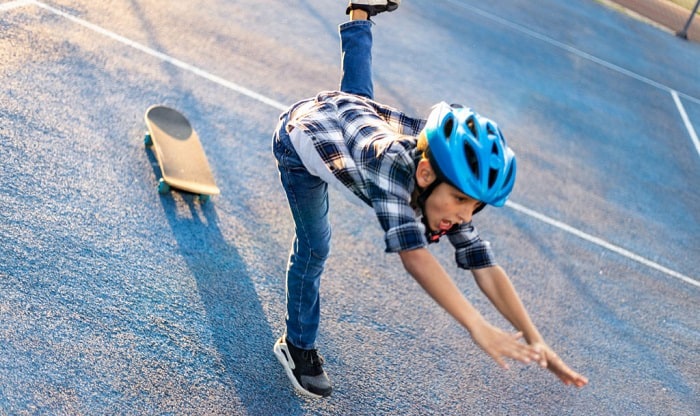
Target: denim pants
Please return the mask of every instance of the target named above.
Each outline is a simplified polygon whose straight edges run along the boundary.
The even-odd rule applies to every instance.
[[[294,149],[286,129],[289,113],[282,116],[273,137],[273,152],[277,162],[281,181],[287,197],[295,225],[295,234],[288,262],[286,276],[286,337],[297,348],[314,349],[320,321],[320,299],[319,292],[321,277],[325,262],[330,252],[331,229],[328,217],[329,207],[327,183],[308,172]],[[373,98],[373,90],[371,70],[372,23],[368,21],[350,21],[340,26],[342,57],[342,74],[340,87],[342,91]]]

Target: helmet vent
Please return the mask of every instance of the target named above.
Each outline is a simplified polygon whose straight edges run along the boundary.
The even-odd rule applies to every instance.
[[[504,182],[506,184],[510,183],[510,182],[514,171],[512,163],[511,165],[509,165]]]
[[[473,117],[470,117],[466,122],[466,124],[468,128],[475,137],[478,137],[476,129],[475,124]]]
[[[498,170],[496,169],[490,169],[489,174],[489,180],[488,187],[491,188],[492,188],[496,181],[498,177]]]
[[[514,153],[507,145],[504,137],[497,124],[489,119],[481,116],[471,109],[456,105],[449,106],[443,101],[433,107],[426,121],[423,133],[428,145],[424,152],[438,178],[442,181],[449,184],[475,199],[494,206],[504,206],[512,190],[515,181],[517,170]]]
[[[467,143],[465,143],[464,148],[465,154],[469,168],[476,179],[479,180],[479,162],[475,152],[473,148]]]
[[[454,125],[454,117],[450,117],[444,122],[443,127],[443,133],[447,141],[448,140],[449,141],[451,137],[453,131]]]

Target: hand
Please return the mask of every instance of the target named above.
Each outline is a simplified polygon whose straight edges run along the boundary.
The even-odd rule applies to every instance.
[[[579,388],[585,386],[588,382],[587,378],[568,367],[548,345],[542,342],[532,343],[532,347],[541,354],[538,362],[541,367],[549,369],[553,373],[566,385],[573,385]]]
[[[504,358],[510,358],[524,363],[539,362],[542,357],[534,347],[518,341],[523,337],[522,331],[511,335],[485,321],[481,325],[470,332],[474,341],[504,369],[510,369]]]

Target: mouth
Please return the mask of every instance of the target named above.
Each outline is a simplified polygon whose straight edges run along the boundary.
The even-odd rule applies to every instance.
[[[453,224],[451,221],[442,219],[440,223],[439,222],[438,229],[440,231],[447,231],[451,229],[453,225]]]

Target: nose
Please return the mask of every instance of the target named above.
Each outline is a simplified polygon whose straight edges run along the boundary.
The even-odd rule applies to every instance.
[[[458,214],[458,218],[460,223],[466,223],[471,222],[473,210],[472,207],[470,207],[460,211]]]
[[[457,216],[460,223],[467,223],[471,222],[474,212],[481,206],[481,202],[475,200],[473,204],[466,204],[457,212]]]

